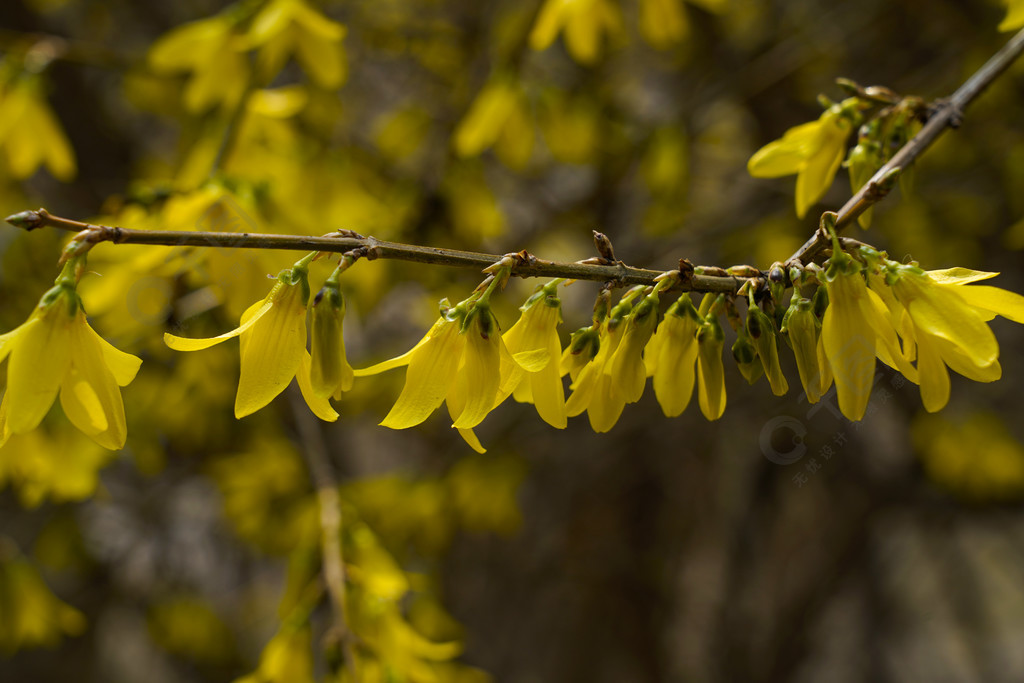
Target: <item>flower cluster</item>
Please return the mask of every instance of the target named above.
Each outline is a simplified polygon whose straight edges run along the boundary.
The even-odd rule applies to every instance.
[[[989,382],[999,378],[998,346],[987,322],[997,314],[1024,323],[1024,297],[998,288],[971,284],[996,274],[959,269],[926,272],[915,265],[898,264],[866,245],[847,254],[836,240],[832,257],[821,267],[791,268],[788,275],[794,287],[788,302],[781,301],[781,289],[762,276],[750,278],[737,294],[707,294],[698,308],[685,292],[660,315],[660,299],[678,280],[676,272],[667,273],[652,287],[634,286],[612,307],[606,291],[598,299],[593,324],[575,332],[563,352],[559,346],[557,280],[542,287],[524,304],[519,321],[502,337],[486,297],[476,294],[455,307],[443,306],[441,317],[417,345],[403,355],[354,373],[361,377],[408,365],[405,388],[381,425],[399,429],[419,424],[444,402],[456,428],[478,449],[479,443],[471,430],[508,397],[535,404],[540,416],[553,427],[564,428],[568,418],[586,412],[593,430],[605,433],[615,425],[627,404],[639,401],[651,376],[655,396],[666,416],[680,415],[691,402],[695,387],[701,412],[709,420],[719,419],[725,408],[724,332],[718,318],[724,316],[736,333],[731,352],[742,375],[752,384],[764,376],[775,395],[789,391],[779,349],[791,347],[802,388],[811,404],[820,400],[834,384],[839,406],[846,418],[859,421],[865,414],[879,360],[920,386],[923,405],[929,412],[941,409],[949,399],[949,369],[976,381]],[[740,314],[736,302],[746,299],[746,316]],[[569,375],[567,400],[563,376]]]

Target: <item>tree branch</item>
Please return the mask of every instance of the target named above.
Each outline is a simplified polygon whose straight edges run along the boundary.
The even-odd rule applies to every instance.
[[[365,250],[367,259],[383,258],[430,264],[483,269],[501,261],[504,256],[491,254],[398,243],[360,236],[347,231],[320,237],[288,235],[195,231],[138,230],[85,223],[53,215],[43,209],[10,215],[6,220],[14,226],[29,230],[47,226],[79,233],[77,239],[94,244],[106,241],[118,244],[134,244],[312,251],[340,253],[358,249]],[[526,254],[513,266],[512,274],[521,277],[543,277],[598,281],[614,281],[623,285],[653,285],[661,271],[631,267],[619,261],[613,263],[564,263],[548,261]],[[747,278],[727,274],[723,271],[715,276],[690,272],[683,277],[679,289],[698,292],[735,292]]]

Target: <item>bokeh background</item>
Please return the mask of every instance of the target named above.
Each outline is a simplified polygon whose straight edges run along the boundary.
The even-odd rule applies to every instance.
[[[1019,417],[1023,333],[1014,324],[996,320],[1004,378],[988,386],[954,377],[951,404],[939,415],[924,414],[916,388],[882,367],[866,419],[850,424],[830,402],[809,406],[796,388],[780,399],[727,365],[728,405],[720,421],[707,423],[693,404],[681,418],[665,419],[651,394],[629,407],[610,434],[594,435],[582,416],[560,431],[547,427],[526,404],[503,404],[477,431],[489,452],[473,454],[440,414],[418,428],[395,433],[376,426],[401,389],[402,371],[361,381],[338,403],[339,421],[319,424],[289,391],[257,415],[236,422],[231,412],[239,365],[234,342],[193,355],[169,352],[161,333],[207,336],[227,331],[298,254],[100,245],[80,289],[99,334],[145,360],[138,379],[124,391],[130,436],[123,452],[107,453],[74,430],[56,406],[41,428],[0,447],[0,681],[230,682],[256,670],[255,681],[336,680],[338,653],[320,583],[317,504],[304,452],[324,451],[341,483],[354,631],[366,681],[622,681],[1017,681],[1024,678],[1024,428]],[[0,213],[44,206],[58,215],[131,227],[321,234],[343,227],[384,239],[501,253],[526,249],[546,259],[572,260],[594,256],[590,230],[603,230],[629,265],[667,269],[684,257],[699,265],[768,264],[791,254],[817,226],[793,215],[793,179],[753,180],[744,168],[754,150],[819,113],[818,94],[840,99],[836,76],[932,99],[949,94],[1008,38],[996,30],[1007,9],[994,1],[908,0],[586,0],[545,50],[530,38],[544,4],[535,0],[363,0],[139,3],[120,0],[4,0],[0,13]],[[1017,65],[968,109],[964,124],[920,159],[912,182],[876,208],[872,228],[856,237],[929,268],[958,266],[1003,272],[994,284],[1024,292],[1024,66]],[[348,358],[360,367],[411,347],[435,318],[439,298],[464,299],[481,275],[447,268],[361,261],[346,274]],[[0,331],[20,325],[54,277],[63,234],[0,228]],[[588,321],[597,286],[579,282],[563,290],[563,338]],[[495,305],[506,329],[535,283],[516,281]],[[835,209],[851,194],[843,170],[818,209]],[[314,263],[313,280],[325,278],[330,267]]]

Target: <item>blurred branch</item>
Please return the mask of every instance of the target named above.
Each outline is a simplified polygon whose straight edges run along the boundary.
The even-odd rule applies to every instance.
[[[887,195],[897,175],[911,164],[941,135],[949,128],[958,128],[961,123],[965,107],[979,95],[1015,61],[1024,51],[1024,28],[961,85],[951,97],[938,101],[926,123],[914,138],[909,141],[885,164],[874,175],[858,192],[845,203],[838,213],[835,229],[840,230],[852,223],[868,209]],[[829,245],[829,239],[818,231],[788,260],[797,260],[806,264],[821,256]]]
[[[331,602],[333,618],[333,628],[328,631],[327,638],[341,647],[345,663],[352,680],[356,680],[353,646],[353,634],[350,627],[346,596],[346,570],[341,539],[343,519],[337,481],[318,425],[307,409],[303,397],[296,391],[289,395],[302,443],[302,452],[308,466],[317,494],[320,511],[322,565],[325,585]]]

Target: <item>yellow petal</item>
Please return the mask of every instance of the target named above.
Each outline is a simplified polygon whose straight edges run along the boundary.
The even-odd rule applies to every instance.
[[[466,340],[463,363],[459,375],[455,380],[456,384],[464,384],[466,401],[463,410],[455,419],[453,426],[459,429],[469,429],[479,424],[494,407],[500,384],[500,350],[501,338],[497,322],[489,311],[481,311],[475,315],[465,331]]]
[[[472,429],[458,429],[458,432],[467,444],[476,452],[481,454],[486,453],[486,449],[482,445],[475,433]]]
[[[918,368],[920,379],[920,388],[923,405],[928,412],[936,412],[947,405],[950,393],[950,383],[948,373],[937,348],[929,338],[923,335],[919,340]]]
[[[1013,292],[992,286],[977,285],[958,287],[954,290],[967,304],[996,314],[1018,323],[1024,323],[1024,297]]]
[[[127,433],[123,402],[115,376],[107,366],[104,351],[85,321],[84,314],[80,313],[81,319],[72,332],[74,346],[69,370],[62,383],[60,399],[64,411],[73,424],[100,445],[111,450],[118,450],[124,446]]]
[[[822,197],[832,184],[846,151],[846,140],[849,134],[850,125],[837,115],[831,117],[827,111],[823,117],[816,149],[808,158],[798,175],[796,189],[796,209],[798,217],[804,217],[808,209]]]
[[[724,343],[721,330],[715,319],[704,325],[698,335],[698,395],[700,408],[705,418],[712,421],[719,419],[724,412],[726,401],[726,394],[722,353]]]
[[[546,0],[531,31],[529,38],[530,47],[537,51],[542,51],[548,48],[555,39],[564,22],[566,4],[566,0]]]
[[[539,371],[529,374],[528,383],[523,383],[530,387],[531,398],[541,419],[555,428],[564,429],[567,425],[567,417],[564,387],[559,369],[556,362],[551,362]]]
[[[656,354],[652,383],[656,397],[666,417],[676,417],[684,411],[690,402],[696,377],[695,366],[698,350],[696,338],[696,325],[691,321],[679,316],[667,314],[648,347],[648,353]]]
[[[845,275],[840,274],[832,282],[827,284],[830,303],[825,312],[822,329],[823,346],[834,377],[840,409],[847,418],[855,421],[863,418],[872,388],[877,348],[876,333],[865,316],[859,300],[866,295],[866,287],[859,274]]]
[[[131,354],[122,351],[113,346],[87,325],[86,330],[86,335],[98,343],[103,355],[104,362],[113,375],[118,385],[122,387],[126,386],[133,381],[142,363],[141,359]]]
[[[212,338],[189,338],[179,337],[168,333],[164,333],[164,342],[170,348],[179,351],[192,351],[206,349],[227,340],[238,336],[247,331],[261,319],[273,307],[273,303],[269,297],[263,301],[258,303],[255,310],[251,307],[246,312],[249,316],[243,315],[244,321],[240,326],[231,331]]]
[[[813,149],[819,133],[820,121],[812,121],[789,129],[781,139],[769,143],[756,152],[748,162],[747,168],[751,176],[762,178],[774,178],[799,173]]]
[[[68,314],[63,297],[46,309],[33,314],[35,322],[21,327],[18,334],[11,342],[8,361],[7,394],[10,400],[8,418],[9,427],[12,433],[19,434],[35,429],[53,404],[71,361],[71,331],[76,319]]]
[[[311,368],[311,358],[309,353],[303,349],[300,367],[296,375],[297,382],[304,400],[315,415],[322,420],[330,422],[336,421],[339,415],[331,405],[326,396],[318,395],[313,389],[310,378]]]
[[[285,285],[276,295],[272,294],[268,298],[273,302],[271,307],[251,326],[242,333],[240,340],[240,373],[235,405],[236,418],[247,416],[263,408],[286,388],[299,369],[306,350],[306,302],[302,300],[302,287],[298,285]]]
[[[427,418],[445,399],[461,361],[466,341],[464,335],[459,334],[459,322],[441,319],[434,327],[425,339],[413,349],[409,356],[405,385],[397,401],[381,424],[392,429],[401,429],[417,425]]]
[[[978,271],[960,267],[953,267],[953,268],[925,271],[929,278],[941,284],[954,284],[961,285],[992,278],[998,276],[999,272]]]

